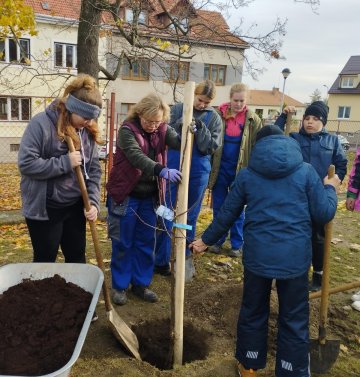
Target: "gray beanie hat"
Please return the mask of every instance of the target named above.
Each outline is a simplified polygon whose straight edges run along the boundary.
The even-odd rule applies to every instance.
[[[65,106],[68,111],[72,113],[77,113],[75,114],[79,115],[85,119],[96,119],[100,116],[101,110],[101,108],[96,105],[91,104],[84,101],[80,100],[72,95],[70,94],[67,99],[65,103]]]

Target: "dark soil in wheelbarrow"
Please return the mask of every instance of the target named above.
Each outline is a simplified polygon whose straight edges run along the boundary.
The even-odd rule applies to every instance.
[[[11,287],[0,296],[0,375],[39,376],[54,372],[64,366],[71,357],[93,296],[81,288],[72,283],[67,283],[59,274],[53,277],[37,280],[25,280],[21,283]]]

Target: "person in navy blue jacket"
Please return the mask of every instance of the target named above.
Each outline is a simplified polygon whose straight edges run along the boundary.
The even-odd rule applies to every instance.
[[[264,368],[266,364],[268,324],[272,280],[276,278],[276,284],[279,303],[276,367],[275,373],[277,377],[294,376],[309,377],[309,315],[308,292],[308,271],[311,261],[311,221],[313,217],[320,225],[329,222],[335,215],[337,204],[336,190],[340,183],[338,176],[324,178],[324,185],[313,167],[303,161],[299,144],[291,138],[285,136],[277,126],[264,126],[257,134],[257,139],[247,168],[241,169],[218,215],[203,233],[202,238],[195,241],[190,245],[194,253],[204,252],[208,246],[215,244],[219,237],[230,229],[246,205],[243,254],[244,276],[243,295],[238,322],[236,354],[240,376],[256,376],[256,370]]]
[[[335,171],[342,182],[347,172],[347,159],[336,134],[329,134],[325,128],[329,108],[323,101],[315,101],[306,108],[303,119],[302,126],[299,131],[290,133],[290,137],[296,140],[300,146],[304,161],[313,165],[313,166],[322,180],[327,174],[328,169],[331,163],[335,166]],[[317,291],[321,289],[322,274],[323,266],[324,244],[325,232],[323,224],[318,224],[314,221],[312,227],[312,264],[313,268],[312,281],[310,288],[311,291]],[[280,117],[276,120],[275,124],[284,129],[287,113],[293,109],[290,107],[286,107]]]

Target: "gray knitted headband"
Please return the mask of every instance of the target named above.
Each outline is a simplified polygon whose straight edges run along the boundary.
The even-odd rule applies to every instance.
[[[99,116],[101,112],[101,108],[96,105],[91,104],[78,99],[72,95],[70,94],[67,99],[65,103],[65,106],[68,111],[72,113],[75,113],[79,115],[85,119],[97,119]]]

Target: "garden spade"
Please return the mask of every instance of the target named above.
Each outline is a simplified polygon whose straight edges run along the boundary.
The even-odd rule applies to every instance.
[[[331,221],[325,225],[324,257],[324,259],[320,305],[319,330],[319,335],[318,339],[310,339],[310,368],[312,372],[321,374],[329,370],[336,360],[338,356],[340,348],[340,340],[327,339],[326,335],[329,289],[329,274],[330,270],[329,266],[330,258],[330,248],[331,242],[333,221]],[[328,177],[333,177],[335,173],[335,169],[334,165],[330,165],[328,173]]]
[[[138,340],[135,334],[127,325],[114,309],[111,304],[109,291],[105,278],[103,284],[103,293],[107,315],[113,334],[117,339],[136,359],[141,360],[139,352],[139,347]],[[100,250],[95,221],[89,221],[96,257],[98,266],[102,271],[105,277],[105,272],[102,255]],[[83,175],[82,174],[80,166],[77,166],[75,169],[86,211],[90,211],[90,202]],[[75,150],[72,139],[67,136],[66,139],[70,152],[74,152]]]

